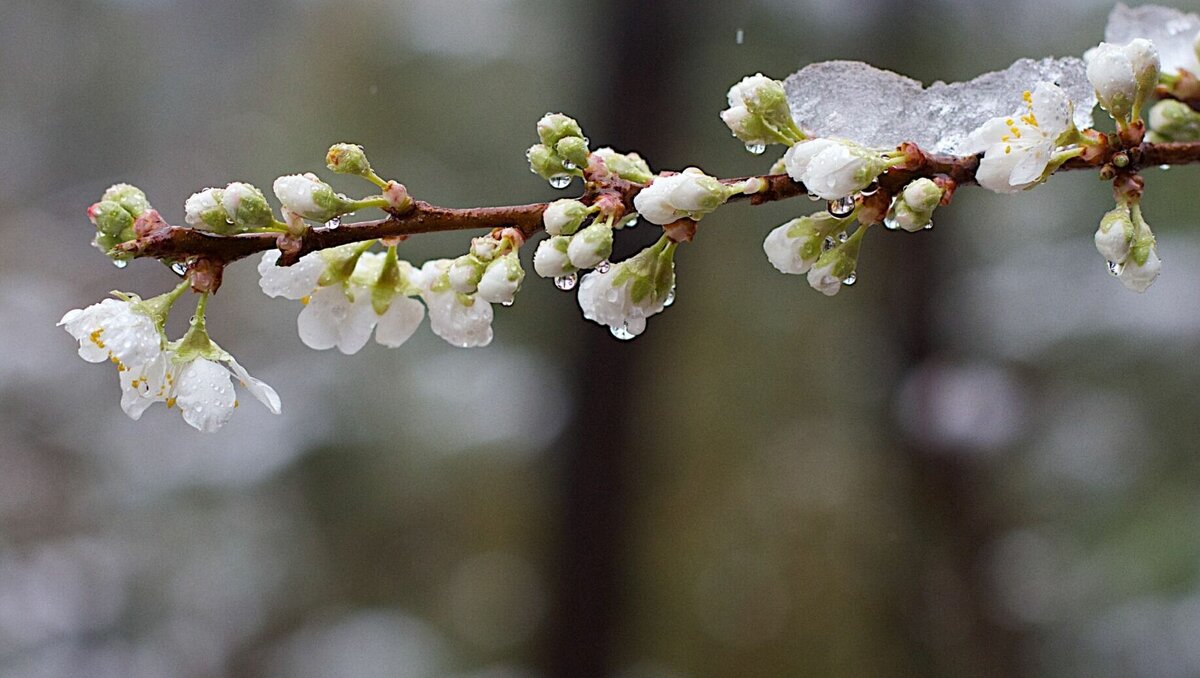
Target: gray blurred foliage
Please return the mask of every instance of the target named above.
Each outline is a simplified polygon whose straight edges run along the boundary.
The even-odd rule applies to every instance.
[[[579,388],[586,340],[606,330],[583,322],[572,297],[530,277],[516,305],[497,314],[495,344],[473,352],[451,348],[424,330],[398,351],[372,346],[352,358],[306,350],[295,337],[296,306],[259,295],[252,264],[232,267],[209,315],[213,336],[285,398],[281,418],[249,403],[220,434],[201,437],[161,407],[132,423],[120,412],[114,373],[79,361],[57,318],[115,288],[151,295],[173,283],[167,268],[141,260],[120,273],[90,247],[85,208],[113,181],[137,183],[172,222],[192,190],[236,179],[267,186],[278,173],[316,169],[332,141],[364,143],[375,166],[425,200],[452,205],[502,204],[555,196],[523,164],[535,120],[549,109],[577,115],[593,142],[641,151],[657,169],[695,164],[725,177],[762,170],[717,119],[727,87],[749,72],[782,77],[815,60],[858,59],[929,82],[963,80],[1023,57],[1079,54],[1101,38],[1108,2],[865,2],[769,0],[671,5],[672,55],[635,73],[673,102],[638,123],[672,132],[647,139],[612,114],[634,104],[605,74],[628,32],[603,5],[526,0],[8,1],[0,9],[0,434],[0,676],[25,678],[416,677],[510,678],[541,675],[557,615],[562,502],[574,492],[561,460],[587,437],[605,436],[613,404]],[[638,340],[622,347],[626,477],[615,632],[600,639],[617,676],[1194,676],[1200,674],[1200,502],[1198,498],[1200,271],[1194,169],[1149,170],[1146,208],[1167,267],[1143,297],[1110,280],[1090,241],[1109,192],[1094,176],[1064,175],[1019,198],[962,190],[928,234],[885,233],[867,239],[857,287],[829,300],[771,269],[759,246],[767,229],[812,207],[804,201],[722,210],[678,256],[679,301]],[[463,251],[463,235],[432,235],[403,245],[413,261]]]

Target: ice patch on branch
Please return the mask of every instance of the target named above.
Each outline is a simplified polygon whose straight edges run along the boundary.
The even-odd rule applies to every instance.
[[[1194,43],[1200,30],[1200,15],[1182,12],[1176,9],[1153,5],[1132,8],[1119,3],[1110,14],[1105,33],[1105,41],[1122,45],[1136,38],[1144,38],[1153,41],[1158,51],[1163,72],[1172,73],[1184,68],[1197,75],[1200,68],[1194,47]]]
[[[860,62],[834,61],[811,64],[785,79],[785,90],[796,121],[806,131],[820,137],[842,137],[874,148],[891,148],[908,141],[918,144],[923,150],[964,155],[969,134],[990,119],[1010,115],[1023,107],[1023,93],[1034,88],[1040,82],[1053,82],[1063,89],[1075,104],[1074,121],[1081,130],[1092,126],[1092,111],[1096,103],[1094,90],[1086,76],[1086,66],[1080,58],[1020,59],[1004,70],[987,73],[967,82],[947,84],[939,81],[925,89],[919,81]]]

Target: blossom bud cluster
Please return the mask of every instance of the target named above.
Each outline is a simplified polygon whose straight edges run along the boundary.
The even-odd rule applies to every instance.
[[[526,155],[532,171],[548,181],[556,188],[566,188],[572,175],[582,176],[582,168],[587,166],[589,154],[588,142],[579,125],[574,119],[560,113],[548,113],[537,122],[537,131],[540,142],[530,147]]]
[[[649,317],[661,312],[674,301],[675,274],[674,269],[674,255],[677,245],[664,235],[659,241],[630,258],[602,270],[598,269],[584,276],[579,285],[578,302],[585,318],[608,327],[613,335],[619,339],[632,339],[644,331]]]
[[[745,78],[730,88],[727,95],[729,107],[720,113],[721,119],[729,128],[734,136],[745,143],[748,150],[756,154],[761,153],[768,144],[782,144],[790,146],[806,138],[795,122],[782,83],[759,73]]]
[[[855,194],[870,185],[884,171],[889,167],[889,160],[878,152],[847,140],[820,138],[800,142],[792,145],[783,157],[785,170],[792,179],[803,184],[810,193],[826,200],[836,200]]]
[[[551,203],[543,213],[543,221],[546,231],[551,237],[540,242],[534,256],[534,270],[540,277],[557,278],[602,265],[612,253],[614,223],[612,219],[595,219],[585,227],[583,223],[600,209],[595,205],[589,206],[575,200],[563,199]]]
[[[115,184],[105,191],[100,200],[89,207],[87,211],[88,218],[98,231],[92,244],[118,262],[125,262],[125,257],[109,252],[118,244],[132,240],[136,237],[134,225],[136,220],[152,210],[144,192],[130,184]]]
[[[855,283],[858,253],[868,225],[862,225],[847,237],[846,230],[855,220],[855,216],[837,217],[825,210],[811,215],[794,219],[772,230],[764,242],[763,249],[772,265],[782,273],[798,275],[806,274],[810,286],[828,296],[834,296],[843,285]]]
[[[1110,114],[1121,129],[1140,118],[1140,109],[1142,104],[1153,91],[1159,80],[1160,62],[1158,52],[1151,41],[1139,38],[1124,45],[1103,42],[1085,53],[1084,58],[1087,65],[1087,76],[1095,90],[1101,107]]]
[[[1144,293],[1156,279],[1161,271],[1162,263],[1157,253],[1156,240],[1149,224],[1144,221],[1139,204],[1122,201],[1102,218],[1094,237],[1096,248],[1107,261],[1110,271],[1129,289]]]
[[[649,222],[659,225],[666,225],[685,218],[698,221],[725,203],[732,195],[759,187],[748,183],[726,185],[695,167],[691,167],[678,174],[666,174],[655,177],[650,185],[639,192],[634,199],[635,211]]]
[[[262,192],[250,183],[234,182],[223,188],[209,188],[194,194],[185,201],[185,222],[194,228],[224,234],[234,234],[272,227],[275,222],[271,208]]]
[[[909,183],[893,201],[885,222],[889,228],[914,232],[932,227],[932,214],[943,198],[943,190],[936,182],[927,178],[920,178]]]

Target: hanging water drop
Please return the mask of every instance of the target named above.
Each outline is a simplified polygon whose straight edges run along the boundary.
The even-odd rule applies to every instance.
[[[178,261],[170,263],[170,268],[176,275],[183,276],[187,273],[187,264],[184,262],[179,262]]]
[[[508,307],[512,306],[515,300],[513,299],[508,299],[501,302],[502,307],[503,306]]]
[[[831,249],[835,246],[835,242],[833,238],[827,236],[824,240],[822,244],[822,251],[827,251]]]
[[[901,227],[898,221],[890,214],[886,216],[883,222],[886,229],[891,231],[895,231],[900,229]]]
[[[623,228],[632,228],[638,225],[639,220],[636,214],[634,214],[626,218],[623,224]]]
[[[843,232],[838,233],[836,237],[838,242],[842,243],[846,242],[849,236],[846,231],[841,231]]]
[[[608,272],[611,266],[610,262],[606,259],[596,264],[595,269],[597,272],[603,274]]]
[[[335,216],[326,222],[325,222],[324,226],[329,229],[337,229],[341,224],[341,216]]]
[[[807,193],[807,197],[814,202],[821,200],[820,196],[813,192],[810,189]]]
[[[1159,166],[1159,169],[1165,171],[1169,170],[1172,166],[1168,164],[1163,164]]]
[[[113,259],[112,262],[115,267],[119,269],[123,269],[127,267],[128,261],[121,259]]]
[[[842,284],[848,286],[853,286],[857,281],[857,272],[851,272],[844,280],[843,278]]]
[[[759,142],[745,144],[745,150],[753,155],[760,155],[766,151],[766,144]]]
[[[863,196],[869,196],[875,194],[879,189],[879,184],[876,182],[872,182],[859,193]]]
[[[577,169],[577,165],[568,159],[564,159],[562,162],[563,167],[569,171]]]
[[[570,175],[564,174],[558,174],[551,176],[548,180],[548,182],[552,188],[560,190],[565,189],[570,184],[571,180]]]
[[[612,336],[620,340],[625,341],[634,339],[636,335],[629,331],[627,324],[622,324],[624,325],[610,327],[610,332]]]
[[[833,216],[839,218],[848,216],[853,212],[855,205],[855,199],[852,195],[828,202],[828,212]]]
[[[931,220],[929,223],[928,223],[924,226],[924,230],[932,230],[933,228],[933,224]]]
[[[675,302],[676,296],[675,286],[672,286],[663,302],[664,307],[669,307]]]
[[[566,275],[555,277],[554,282],[558,289],[564,291],[569,291],[575,288],[578,278],[575,272]]]
[[[1107,262],[1109,273],[1115,276],[1120,275],[1123,270],[1124,266],[1123,264],[1118,262],[1112,261]]]

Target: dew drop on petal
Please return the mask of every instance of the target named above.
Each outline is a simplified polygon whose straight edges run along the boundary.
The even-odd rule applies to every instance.
[[[123,269],[127,267],[129,261],[119,259],[115,259],[111,261],[115,267],[119,269]]]
[[[1120,275],[1124,268],[1123,264],[1113,261],[1109,261],[1107,262],[1109,273],[1115,276]]]
[[[571,180],[570,175],[564,174],[559,174],[551,176],[548,180],[548,183],[552,188],[560,190],[565,189],[570,184]]]
[[[933,226],[933,224],[931,220],[929,223],[925,225],[924,230],[932,230]]]
[[[329,229],[337,229],[341,224],[341,216],[335,216],[326,222],[325,222],[324,226]]]
[[[745,146],[745,150],[751,154],[756,155],[760,155],[765,152],[766,145],[762,143],[746,143]]]
[[[835,243],[834,239],[830,237],[826,237],[822,244],[822,251],[828,251],[834,247]]]
[[[573,170],[578,167],[570,160],[564,159],[562,163],[563,167],[568,170]]]
[[[899,222],[890,215],[884,218],[884,225],[887,230],[893,231],[897,230],[901,228]]]
[[[602,274],[608,272],[611,265],[609,261],[605,259],[596,264],[595,269],[597,272]]]
[[[578,278],[576,273],[572,273],[565,275],[556,277],[554,280],[555,286],[560,290],[565,291],[569,291],[575,288]]]
[[[842,284],[848,286],[853,286],[857,281],[857,272],[851,272],[849,276],[842,280]]]
[[[509,307],[513,305],[514,301],[513,299],[508,299],[501,302],[501,306]]]
[[[814,202],[821,200],[820,196],[809,190],[807,195],[810,200]]]
[[[612,336],[622,341],[626,341],[634,339],[636,335],[629,331],[626,324],[625,325],[617,326],[610,327],[610,332]]]
[[[187,273],[187,264],[184,262],[177,262],[179,261],[170,263],[170,268],[176,275],[183,276]]]
[[[1166,171],[1170,169],[1171,169],[1171,165],[1167,164],[1163,164],[1159,166],[1160,171],[1161,170]]]
[[[664,300],[663,305],[667,307],[671,306],[675,301],[676,297],[676,292],[673,286],[668,292]]]

